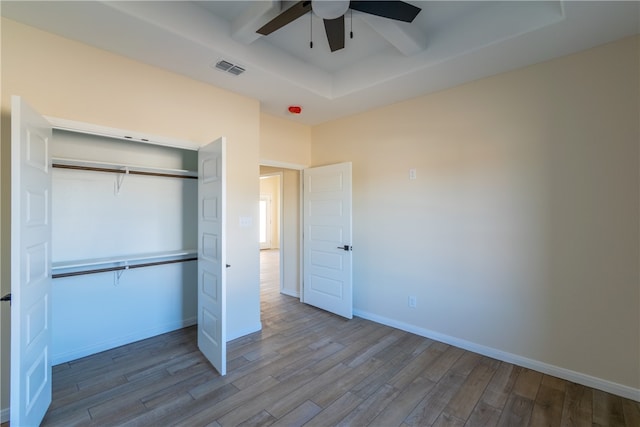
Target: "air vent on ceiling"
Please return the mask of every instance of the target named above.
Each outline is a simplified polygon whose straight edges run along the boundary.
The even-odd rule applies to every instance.
[[[215,68],[221,71],[227,72],[236,76],[242,74],[245,70],[246,69],[238,65],[225,60],[219,60],[219,61],[215,63]]]

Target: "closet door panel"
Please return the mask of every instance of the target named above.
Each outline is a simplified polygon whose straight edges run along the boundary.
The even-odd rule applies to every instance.
[[[198,347],[205,356],[221,375],[226,375],[226,245],[225,241],[226,225],[226,150],[224,138],[199,149],[198,205]]]
[[[51,377],[51,289],[51,179],[49,154],[52,136],[52,131],[47,121],[19,97],[13,96],[11,102],[11,267],[10,275],[11,289],[11,326],[10,425],[39,425],[51,401],[52,392]]]

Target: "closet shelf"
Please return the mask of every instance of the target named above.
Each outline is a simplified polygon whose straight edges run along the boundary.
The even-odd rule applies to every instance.
[[[122,256],[56,262],[52,263],[52,278],[58,278],[123,270],[168,264],[185,262],[197,260],[197,249],[189,250],[171,251]]]
[[[75,159],[63,158],[52,158],[52,167],[77,170],[84,170],[100,172],[127,174],[167,177],[193,179],[197,179],[198,175],[197,171],[163,168],[158,168],[134,165],[109,163]]]

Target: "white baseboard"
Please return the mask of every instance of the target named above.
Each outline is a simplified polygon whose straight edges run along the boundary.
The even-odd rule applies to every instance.
[[[2,408],[4,409],[0,409],[0,423],[4,423],[9,422],[10,417],[9,408]]]
[[[197,323],[197,319],[195,317],[169,323],[154,328],[141,331],[137,331],[131,334],[119,337],[106,341],[79,348],[63,353],[52,355],[52,365],[56,365],[111,349],[123,345],[138,341],[186,327],[191,326]]]
[[[142,331],[138,331],[132,334],[120,337],[88,346],[74,349],[68,352],[52,355],[52,364],[56,365],[84,357],[134,342],[197,324],[197,320],[194,316],[193,318],[185,319],[179,322],[173,322],[155,328]],[[228,334],[227,341],[231,341],[235,339],[262,330],[262,325],[260,321],[258,324],[244,330],[236,331],[232,334]]]
[[[593,388],[640,402],[640,389],[634,388],[605,380],[585,374],[506,352],[440,333],[360,310],[354,309],[354,315],[378,323],[451,345],[486,356],[534,370]]]
[[[300,298],[300,296],[299,292],[289,291],[290,290],[281,289],[280,292],[281,294],[297,298]]]
[[[261,322],[258,322],[258,324],[253,326],[254,327],[247,328],[243,330],[235,331],[234,331],[233,335],[228,333],[227,338],[227,342],[231,341],[249,334],[260,331],[262,330],[262,326]]]

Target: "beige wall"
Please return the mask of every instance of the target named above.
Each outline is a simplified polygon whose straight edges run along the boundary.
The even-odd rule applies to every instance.
[[[312,128],[312,165],[353,161],[354,307],[358,313],[393,324],[527,359],[597,378],[624,391],[640,395],[639,184],[639,39],[631,38],[560,59],[514,71]],[[417,308],[409,310],[406,298],[417,296]],[[416,168],[417,179],[409,180],[409,168]]]
[[[301,124],[266,114],[262,113],[260,116],[260,158],[261,162],[266,163],[288,164],[300,166],[306,166],[310,165],[311,146],[311,127],[307,125]]]
[[[2,85],[1,208],[1,294],[10,292],[9,277],[9,177],[10,95],[20,95],[42,114],[51,116],[192,141],[203,144],[221,135],[228,137],[228,194],[232,195],[228,202],[228,262],[233,266],[228,271],[228,334],[233,337],[260,328],[259,307],[259,264],[257,235],[260,112],[258,101],[244,97],[100,50],[46,33],[2,18]],[[9,360],[9,306],[1,304],[1,389],[0,408],[8,408]],[[239,216],[253,217],[253,225],[247,228],[239,228]]]

